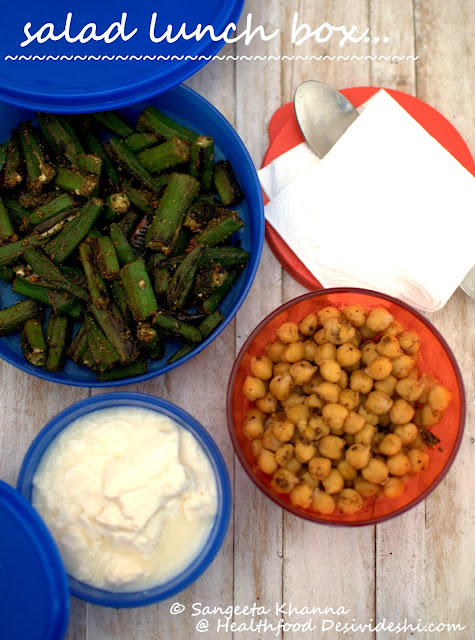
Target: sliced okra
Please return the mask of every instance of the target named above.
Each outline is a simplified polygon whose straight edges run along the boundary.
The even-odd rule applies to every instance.
[[[18,235],[14,238],[15,234],[15,230],[14,228],[7,209],[4,204],[0,197],[0,243],[7,241],[12,239],[18,239]]]
[[[91,244],[93,251],[97,267],[101,276],[107,280],[115,280],[119,278],[119,273],[120,267],[118,257],[113,242],[109,236],[101,235],[91,240]]]
[[[142,189],[136,189],[128,185],[125,189],[125,193],[133,204],[144,213],[152,215],[154,214],[158,203],[156,196],[152,192]]]
[[[91,301],[93,305],[103,308],[107,307],[110,301],[106,285],[96,265],[92,248],[87,242],[82,242],[79,246],[79,258],[82,264],[87,283]]]
[[[162,312],[159,312],[152,317],[152,324],[158,327],[167,335],[177,340],[192,344],[199,343],[202,338],[199,329],[189,324]]]
[[[184,225],[192,231],[195,232],[199,231],[204,228],[211,219],[215,217],[218,204],[218,202],[215,197],[207,194],[202,194],[192,204],[187,211],[185,216]]]
[[[139,351],[136,342],[133,337],[131,331],[124,321],[120,312],[112,303],[108,309],[101,309],[92,305],[89,306],[89,310],[103,333],[114,347],[119,355],[122,363],[129,363],[137,359],[139,355]]]
[[[70,323],[68,317],[64,315],[57,315],[51,312],[48,322],[46,333],[47,355],[45,367],[48,371],[56,372],[60,370],[64,367],[66,352],[66,348],[70,327]]]
[[[136,260],[137,256],[127,237],[119,223],[112,223],[109,228],[110,237],[121,265],[125,265]]]
[[[145,320],[158,311],[158,307],[150,278],[145,263],[142,259],[138,259],[133,262],[125,265],[120,271],[120,277],[126,293],[129,308],[136,322]]]
[[[132,326],[133,322],[133,319],[128,306],[127,301],[127,296],[123,285],[120,279],[111,282],[111,289],[113,298],[120,313],[122,318],[127,326]]]
[[[239,247],[225,246],[217,246],[213,247],[207,247],[203,253],[199,263],[199,268],[202,268],[213,265],[220,265],[225,268],[232,267],[242,267],[246,265],[250,256],[249,252]]]
[[[102,157],[98,155],[90,154],[81,154],[77,156],[76,164],[78,169],[86,173],[95,175],[100,176],[102,171],[103,161]]]
[[[122,140],[113,136],[107,143],[107,148],[111,155],[121,166],[125,170],[138,180],[141,184],[156,194],[162,191],[167,181],[167,177],[152,177],[142,164]]]
[[[39,238],[34,234],[31,235],[13,242],[6,244],[0,246],[0,267],[15,264],[22,256],[27,248],[35,247],[39,246],[45,242],[44,239]]]
[[[42,315],[42,307],[37,301],[29,299],[30,300],[21,301],[9,307],[0,310],[0,337],[17,330],[28,320],[35,318],[40,318]]]
[[[202,302],[201,307],[205,313],[211,314],[216,310],[221,302],[237,280],[239,272],[229,271],[224,282],[223,282],[221,286],[214,290],[208,298]]]
[[[149,358],[156,360],[161,360],[165,353],[165,347],[160,333],[148,322],[139,322],[137,326],[137,339],[139,343]]]
[[[166,295],[167,297],[168,306],[172,309],[183,307],[192,287],[200,258],[204,250],[203,245],[198,245],[185,257],[175,271],[168,286]]]
[[[26,122],[19,125],[18,130],[26,168],[27,178],[27,185],[30,190],[34,192],[42,191],[44,185],[51,181],[54,177],[56,172],[54,167],[46,161],[37,136],[30,122]]]
[[[4,187],[11,189],[15,188],[24,180],[24,173],[21,150],[21,146],[18,131],[16,129],[12,131],[11,138],[6,147],[6,154],[3,183]]]
[[[99,178],[96,174],[82,172],[77,169],[70,169],[62,167],[58,167],[54,182],[55,186],[68,192],[80,196],[90,196],[98,186],[99,182]]]
[[[237,204],[245,198],[244,194],[238,182],[230,162],[227,160],[220,160],[214,165],[213,178],[214,185],[220,197],[222,202],[225,206]]]
[[[64,290],[82,300],[89,300],[89,293],[81,287],[75,284],[67,278],[55,264],[45,255],[36,249],[29,248],[24,251],[24,258],[38,276],[56,288]]]
[[[103,162],[103,175],[105,174],[111,186],[115,188],[119,188],[120,182],[119,175],[114,165],[111,161],[105,150],[101,141],[91,129],[85,128],[83,135],[83,137],[87,150],[91,153],[102,158]]]
[[[116,110],[112,110],[108,111],[94,113],[93,116],[99,123],[113,133],[122,138],[126,138],[134,133],[134,129],[130,123]]]
[[[191,147],[190,160],[190,174],[200,181],[203,192],[209,192],[213,183],[214,163],[214,141],[212,137],[199,136],[193,143]]]
[[[159,142],[159,137],[155,134],[147,132],[134,132],[126,137],[124,141],[131,151],[136,154],[142,151],[147,148],[151,147],[155,145]]]
[[[28,217],[31,224],[35,226],[61,212],[71,209],[76,203],[69,193],[62,193],[45,204],[37,207],[30,213]]]
[[[199,234],[195,236],[194,241],[198,244],[202,244],[207,247],[212,247],[223,242],[238,230],[244,227],[244,223],[237,212],[233,211],[229,215],[225,215],[211,220],[208,224]]]
[[[20,344],[24,358],[32,365],[38,367],[44,367],[46,363],[47,347],[43,332],[41,320],[37,318],[33,318],[26,321],[23,325],[20,332]]]
[[[107,371],[98,373],[98,380],[105,382],[113,381],[127,378],[131,378],[145,374],[147,371],[147,365],[146,361],[137,361],[132,364],[127,366],[114,368]]]
[[[168,140],[161,144],[144,150],[137,154],[137,158],[147,170],[151,174],[159,172],[189,161],[190,159],[190,144],[176,137]]]
[[[84,323],[86,331],[88,345],[90,353],[99,371],[104,371],[111,368],[120,361],[119,355],[114,347],[99,328],[91,314],[86,312],[84,316]]]
[[[58,115],[50,113],[37,113],[38,122],[45,138],[51,150],[58,159],[62,156],[67,158],[72,164],[76,164],[78,156],[83,150],[78,148],[77,137],[70,134],[65,127],[63,122]]]
[[[136,127],[138,131],[145,131],[152,132],[168,140],[174,137],[179,137],[191,143],[195,141],[198,136],[198,134],[184,127],[166,116],[154,106],[147,106],[139,117]]]

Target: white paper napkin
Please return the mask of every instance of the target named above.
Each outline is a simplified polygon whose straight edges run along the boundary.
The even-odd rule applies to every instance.
[[[261,184],[271,201],[265,206],[266,218],[324,287],[357,286],[388,293],[424,311],[435,311],[443,307],[474,263],[475,213],[475,178],[433,138],[385,91],[380,91],[369,100],[363,112],[325,157],[320,161],[304,144],[282,155],[259,173]]]

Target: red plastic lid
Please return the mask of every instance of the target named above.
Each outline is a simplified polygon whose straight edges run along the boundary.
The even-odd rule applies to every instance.
[[[448,151],[470,172],[475,176],[475,163],[470,151],[464,140],[452,124],[435,109],[418,98],[397,90],[385,89],[416,121]],[[262,164],[263,168],[276,158],[304,141],[294,113],[293,103],[288,103],[277,110],[270,121],[269,128],[269,145]],[[288,273],[309,290],[322,289],[322,285],[305,266],[270,224],[266,220],[266,229],[265,236],[268,244],[276,257]],[[339,91],[357,108],[379,91],[381,87],[356,87],[344,89]],[[264,195],[264,203],[270,200]]]

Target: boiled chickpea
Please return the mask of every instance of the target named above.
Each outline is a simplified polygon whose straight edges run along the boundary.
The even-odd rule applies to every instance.
[[[371,458],[366,466],[361,471],[363,478],[368,481],[375,484],[380,484],[386,481],[388,477],[389,473],[388,468],[384,461],[378,458]]]
[[[337,383],[341,390],[343,390],[347,389],[348,385],[348,373],[344,370],[342,369],[340,374],[340,378],[338,382],[339,383]]]
[[[329,317],[324,324],[325,334],[328,341],[329,342],[335,345],[341,345],[351,340],[355,335],[355,330],[353,326],[341,321],[335,317]]]
[[[386,461],[387,467],[391,475],[400,477],[410,473],[412,469],[411,464],[409,458],[402,452],[398,453],[388,457]]]
[[[398,477],[391,476],[383,485],[382,488],[383,494],[386,498],[393,499],[401,496],[404,491],[405,486],[403,481]]]
[[[346,482],[349,483],[355,479],[357,475],[357,470],[346,460],[341,460],[336,467]]]
[[[348,409],[337,403],[329,403],[323,407],[322,412],[322,416],[325,421],[330,427],[332,429],[342,429],[345,420],[348,415]]]
[[[360,510],[363,506],[363,499],[361,495],[354,489],[348,488],[344,488],[341,492],[337,499],[337,507],[342,513],[351,514],[355,513]]]
[[[345,407],[351,412],[359,406],[359,392],[352,389],[345,389],[340,392],[338,399],[338,403]]]
[[[366,322],[367,327],[372,331],[379,332],[384,331],[394,319],[390,312],[383,307],[374,307],[369,313]]]
[[[379,415],[388,413],[393,404],[393,401],[389,395],[382,391],[375,390],[375,391],[370,392],[364,406],[369,411],[375,414]]]
[[[337,436],[333,435],[328,435],[321,438],[318,442],[318,448],[320,455],[328,458],[332,460],[336,460],[340,458],[342,454],[342,451],[345,445],[345,441],[341,438]]]
[[[353,468],[358,469],[362,469],[367,466],[371,456],[371,451],[368,445],[359,444],[355,444],[348,448],[345,455],[345,459]]]
[[[313,339],[316,344],[316,345],[321,346],[327,343],[326,334],[324,328],[322,328],[315,332],[314,336],[313,334]]]
[[[358,304],[354,304],[348,306],[341,311],[346,320],[354,326],[357,327],[362,327],[366,323],[366,319],[368,314],[367,310],[362,305]]]
[[[358,414],[365,418],[365,422],[366,422],[373,425],[377,425],[379,422],[379,416],[376,414],[367,410],[362,404],[358,409]]]
[[[321,439],[321,438],[330,434],[330,429],[329,425],[325,422],[321,416],[316,416],[309,419],[309,425],[314,431],[315,435],[314,439],[317,440]]]
[[[438,384],[434,378],[430,377],[424,373],[420,376],[419,381],[423,386],[424,390],[423,393],[419,399],[420,404],[426,404],[428,401],[430,391],[434,386]]]
[[[418,430],[416,425],[412,423],[406,423],[408,424],[399,425],[394,429],[394,433],[398,435],[401,439],[403,447],[404,446],[411,444],[416,438],[418,434]]]
[[[380,486],[366,480],[362,476],[358,476],[354,481],[354,487],[357,492],[364,498],[370,498],[375,497],[379,494],[380,490]]]
[[[284,467],[294,455],[294,445],[287,443],[278,448],[275,454],[276,460],[280,467]]]
[[[306,397],[306,403],[310,409],[322,409],[324,405],[324,404],[323,400],[319,397],[318,397],[316,393],[312,393]]]
[[[257,418],[261,420],[263,422],[265,421],[267,416],[261,411],[256,407],[253,407],[246,412],[246,420],[250,420],[252,418]]]
[[[318,487],[320,483],[317,479],[313,478],[309,472],[308,471],[300,475],[300,478],[301,482],[307,485],[313,489]]]
[[[446,388],[441,385],[437,384],[429,392],[428,399],[428,403],[434,411],[445,411],[449,405],[451,401],[452,397],[451,392]]]
[[[381,340],[377,343],[376,348],[378,352],[381,356],[385,356],[389,358],[394,358],[402,354],[402,350],[399,343],[397,337],[390,335],[386,335],[381,338]]]
[[[316,479],[321,481],[325,479],[329,474],[332,468],[331,459],[324,457],[315,457],[308,461],[308,470],[311,475]]]
[[[316,446],[312,443],[306,442],[301,439],[297,439],[294,446],[295,448],[295,457],[300,463],[304,464],[314,457],[317,451]]]
[[[404,331],[399,337],[399,342],[401,347],[406,354],[410,355],[414,355],[419,351],[420,347],[420,338],[415,332],[409,331]]]
[[[404,330],[404,329],[401,323],[397,320],[393,320],[384,331],[383,330],[382,336],[388,335],[397,336],[401,334]]]
[[[301,334],[305,336],[312,336],[316,332],[318,324],[318,319],[316,315],[312,313],[305,315],[299,323],[298,328]]]
[[[303,344],[304,344],[304,359],[310,362],[314,362],[315,361],[315,357],[317,346],[313,340],[305,340]]]
[[[402,354],[394,359],[392,365],[392,369],[391,373],[398,379],[406,378],[411,371],[414,367],[414,360],[410,356],[406,354]]]
[[[321,483],[325,490],[328,494],[333,495],[338,493],[343,490],[344,486],[344,479],[340,473],[336,468],[332,468],[329,474]]]
[[[316,391],[317,395],[321,398],[326,402],[337,402],[341,391],[338,385],[334,383],[327,382],[323,382],[317,386]]]
[[[251,441],[251,448],[253,455],[257,458],[259,451],[263,448],[262,439],[258,438],[255,439]]]
[[[379,444],[379,451],[384,455],[389,456],[394,455],[400,451],[402,447],[403,443],[401,438],[398,434],[394,433],[390,433],[385,436]]]
[[[299,337],[299,332],[297,323],[291,322],[284,322],[276,331],[277,338],[283,343],[287,344],[298,341]]]
[[[434,410],[428,403],[422,407],[420,412],[421,424],[426,427],[434,426],[440,422],[443,417],[443,412]]]
[[[292,393],[294,389],[294,383],[292,377],[288,374],[282,374],[284,375],[279,375],[272,378],[269,384],[269,390],[277,399],[281,401],[287,399]]]
[[[327,515],[331,514],[335,509],[336,506],[333,497],[327,493],[318,489],[314,489],[313,496],[311,508],[315,511]]]
[[[243,384],[243,392],[246,398],[251,401],[254,401],[265,396],[266,392],[266,387],[263,381],[258,378],[247,376],[246,377]]]
[[[332,317],[337,318],[337,319],[341,317],[341,311],[335,307],[331,306],[328,306],[321,309],[317,312],[320,323],[324,325],[327,320]]]
[[[273,365],[272,377],[289,373],[289,371],[292,365],[290,362],[279,361],[279,362]]]
[[[310,507],[313,497],[313,488],[306,484],[300,484],[293,488],[290,494],[290,500],[293,505],[306,509]]]
[[[313,377],[317,370],[317,367],[311,365],[311,363],[305,360],[301,360],[291,365],[289,372],[293,379],[295,384],[301,386],[309,382]]]
[[[374,381],[374,389],[376,390],[385,392],[389,396],[393,396],[395,392],[398,380],[392,375],[390,375],[385,378],[381,380]]]
[[[273,425],[266,428],[262,437],[262,441],[263,447],[273,452],[275,452],[282,446],[282,442],[278,439],[276,437],[273,430]]]
[[[384,356],[379,356],[372,361],[365,369],[365,373],[375,380],[382,380],[391,374],[393,368],[393,364],[392,360]]]
[[[284,411],[287,418],[289,420],[295,425],[297,425],[299,421],[303,421],[308,422],[310,415],[310,408],[305,404],[296,404],[290,407],[286,407]]]
[[[255,401],[257,408],[265,414],[271,414],[276,411],[278,402],[277,398],[269,391],[263,396],[265,397],[260,398]]]
[[[405,400],[401,398],[395,401],[389,412],[389,416],[392,422],[397,425],[400,424],[405,424],[410,423],[414,415],[415,409]]]
[[[303,360],[305,352],[305,348],[303,342],[293,342],[285,346],[282,352],[281,357],[284,362],[294,363]]]
[[[272,475],[278,468],[278,464],[275,457],[275,453],[263,447],[259,452],[257,458],[257,464],[260,470],[267,474]]]
[[[284,343],[279,340],[277,340],[268,343],[265,348],[267,355],[273,363],[277,363],[280,361],[282,352],[285,347]]]
[[[407,456],[410,462],[413,474],[415,475],[419,474],[423,472],[428,468],[429,464],[429,455],[426,451],[422,451],[417,449],[412,449],[414,450],[409,451]]]
[[[354,435],[354,440],[356,444],[371,445],[373,439],[377,431],[375,426],[369,423],[365,422],[364,427]]]
[[[366,342],[362,345],[361,352],[361,357],[362,361],[365,365],[369,365],[373,360],[380,356],[379,355],[375,342],[370,341]]]
[[[357,370],[351,373],[349,384],[351,390],[366,394],[370,392],[373,386],[373,378],[363,371],[361,370]]]
[[[295,424],[290,421],[291,420],[280,420],[275,422],[272,427],[273,434],[281,443],[289,442],[292,438],[295,432]]]
[[[354,336],[348,344],[352,344],[355,348],[359,348],[361,344],[362,340],[362,336],[359,330],[355,328],[355,334]]]
[[[286,463],[285,468],[295,474],[299,473],[302,467],[302,464],[295,456],[292,458]]]
[[[424,389],[422,384],[417,380],[410,378],[403,378],[397,382],[396,389],[396,393],[402,398],[408,402],[414,402],[418,400],[422,394]]]
[[[264,433],[264,425],[262,421],[258,418],[251,418],[244,423],[243,428],[243,432],[246,437],[251,440],[255,438],[260,438]]]
[[[272,376],[273,368],[273,364],[271,360],[268,356],[253,356],[250,361],[250,369],[253,376],[262,380],[269,380]]]
[[[320,373],[324,380],[335,383],[339,382],[341,375],[341,367],[339,363],[335,360],[326,360],[321,363],[319,369]]]
[[[336,360],[337,349],[335,345],[328,343],[317,346],[315,353],[315,360],[314,358],[315,364],[320,366],[324,361],[331,360]]]
[[[359,327],[359,330],[361,335],[364,340],[368,340],[373,338],[377,336],[379,332],[371,330],[367,325],[367,324],[362,325],[364,326]]]
[[[350,411],[347,416],[344,422],[343,427],[344,432],[348,434],[353,434],[357,433],[362,430],[366,422],[365,418],[359,414],[353,411]]]
[[[305,403],[305,397],[300,391],[300,387],[294,386],[294,392],[285,400],[281,401],[281,403],[284,408],[288,408]]]
[[[337,361],[341,367],[353,367],[359,364],[362,354],[360,350],[351,343],[346,343],[338,347],[336,354]]]
[[[285,468],[279,468],[274,472],[272,477],[271,486],[277,493],[286,494],[290,493],[299,481],[296,475],[289,470]]]

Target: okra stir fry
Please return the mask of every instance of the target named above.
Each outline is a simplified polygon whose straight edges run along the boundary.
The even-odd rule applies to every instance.
[[[134,127],[116,110],[85,116],[67,116],[37,113],[38,126],[26,121],[13,130],[9,141],[0,146],[0,277],[11,285],[14,292],[27,298],[0,311],[0,336],[19,330],[22,352],[28,363],[54,372],[61,370],[67,358],[96,372],[99,380],[107,381],[146,373],[147,359],[162,360],[165,356],[165,339],[170,338],[180,346],[167,362],[176,362],[212,333],[224,318],[218,307],[249,260],[249,253],[233,243],[233,235],[245,225],[233,207],[245,198],[228,160],[215,160],[213,139],[190,131],[151,106],[143,110]]]
[[[242,428],[245,436],[251,441],[258,469],[272,477],[271,486],[276,493],[289,495],[290,502],[298,507],[328,514],[337,510],[345,514],[355,513],[363,507],[366,499],[381,496],[394,499],[402,495],[407,478],[424,472],[429,464],[429,448],[440,441],[429,429],[440,422],[451,401],[451,393],[435,379],[418,370],[419,337],[414,331],[408,331],[382,306],[369,310],[357,303],[341,309],[329,306],[306,315],[298,322],[285,322],[276,331],[276,339],[266,345],[266,353],[250,358],[250,369],[243,385],[243,394],[254,404],[248,411]]]

